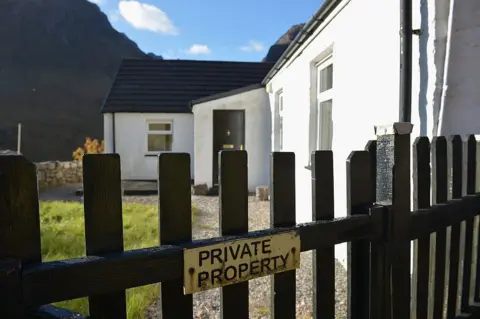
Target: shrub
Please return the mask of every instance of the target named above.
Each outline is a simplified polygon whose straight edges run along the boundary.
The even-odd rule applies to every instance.
[[[83,147],[78,147],[72,154],[73,159],[76,160],[81,160],[82,156],[85,154],[100,154],[104,153],[104,140],[103,140],[99,143],[100,142],[96,139],[91,139],[90,137],[86,137]]]

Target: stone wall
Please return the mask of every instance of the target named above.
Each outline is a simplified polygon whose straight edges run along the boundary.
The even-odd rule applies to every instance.
[[[53,161],[50,162],[46,162],[36,163],[37,169],[37,175],[39,186],[39,188],[51,187],[64,185],[69,184],[82,183],[82,161],[69,161],[67,162]]]

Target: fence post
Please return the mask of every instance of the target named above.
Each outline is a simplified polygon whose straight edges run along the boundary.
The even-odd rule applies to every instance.
[[[348,283],[349,287],[348,296],[348,318],[370,318],[369,302],[370,280],[370,241],[366,240],[356,240],[347,244],[348,260]],[[369,214],[369,211],[374,201],[371,170],[371,154],[367,151],[353,151],[347,159],[347,212],[348,216],[363,214]]]
[[[159,155],[158,164],[159,216],[160,245],[177,245],[190,242],[192,241],[192,219],[191,188],[190,155],[187,153],[164,153]],[[162,314],[161,318],[166,319],[173,318],[184,319],[193,317],[193,300],[192,295],[184,295],[183,290],[183,278],[160,283],[160,307]]]
[[[296,221],[295,200],[295,154],[292,152],[273,152],[271,156],[271,198],[270,223],[272,228],[294,226]],[[296,270],[286,272],[277,274],[271,276],[271,316],[278,319],[285,318],[294,318],[296,314]]]
[[[457,312],[458,288],[460,257],[460,247],[461,223],[457,223],[447,228],[447,234],[450,227],[449,271],[447,281],[448,287],[447,296],[447,318],[452,318],[456,316]],[[447,139],[449,144],[447,157],[449,180],[451,184],[451,199],[458,199],[462,197],[463,158],[463,143],[462,138],[458,135],[453,135]]]
[[[388,237],[388,230],[390,225],[388,208],[381,206],[376,206],[370,209],[370,214],[375,232],[380,236],[371,242],[370,257],[370,287],[369,310],[370,319],[387,319],[392,317],[389,313],[390,309],[387,305],[389,301],[390,288],[389,277],[389,272],[387,268]]]
[[[413,278],[412,314],[416,313],[416,318],[428,318],[429,304],[430,274],[432,270],[430,266],[431,248],[431,233],[426,233],[414,241],[414,267],[412,276]],[[431,184],[430,159],[430,142],[427,136],[417,137],[413,146],[413,210],[430,208]]]
[[[22,304],[21,271],[21,266],[30,263],[41,262],[40,230],[39,209],[36,170],[36,166],[22,156],[12,155],[0,156],[0,305],[3,315],[7,318],[22,318],[27,313]]]
[[[447,159],[447,143],[445,137],[441,136],[433,137],[431,145],[432,182],[432,205],[443,203],[447,201],[448,197],[447,190],[448,192]],[[434,269],[433,307],[433,318],[442,318],[444,309],[445,287],[446,261],[447,232],[445,228],[436,232],[434,236],[435,240]]]
[[[391,295],[391,311],[396,317],[404,319],[410,318],[411,285],[410,270],[410,260],[411,256],[410,241],[408,235],[410,216],[411,177],[410,170],[410,137],[413,127],[411,123],[402,122],[387,126],[379,126],[375,127],[377,138],[377,167],[376,190],[376,202],[380,205],[387,206],[390,211],[391,231],[390,237],[393,241],[389,248],[390,261]]]
[[[123,236],[122,203],[120,160],[119,154],[85,154],[83,158],[83,179],[85,226],[85,232],[86,252],[87,256],[98,255],[109,253],[120,252],[124,250]],[[120,319],[127,317],[125,291],[119,291],[111,293],[89,296],[89,313],[91,317]]]
[[[248,160],[246,151],[221,151],[219,154],[219,200],[220,222],[220,231],[222,236],[237,235],[248,233]],[[248,318],[249,314],[249,283],[248,281],[226,286],[221,288],[221,306],[220,313],[222,319]]]
[[[333,246],[321,249],[313,250],[313,319],[335,318],[335,249]],[[334,184],[333,161],[333,151],[317,151],[311,154],[312,172],[312,220],[316,221],[321,220],[334,220]]]
[[[465,312],[469,310],[471,298],[472,297],[470,292],[472,277],[472,260],[474,236],[474,227],[475,219],[471,218],[465,221],[465,226],[464,253],[462,286],[461,311]],[[464,169],[465,191],[466,195],[475,194],[476,171],[477,151],[477,142],[474,135],[468,135],[466,142],[465,153],[466,169]]]

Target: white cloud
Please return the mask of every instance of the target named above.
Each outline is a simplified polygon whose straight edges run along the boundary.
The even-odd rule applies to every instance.
[[[119,13],[125,20],[135,28],[170,35],[178,35],[178,30],[164,11],[153,5],[139,2],[134,0],[130,1],[123,0],[119,2]]]
[[[106,1],[104,0],[87,0],[98,5],[100,5],[104,3]]]
[[[253,40],[251,40],[248,45],[242,46],[241,45],[240,50],[247,52],[263,52],[265,48],[263,44],[257,41]]]
[[[207,54],[211,53],[211,52],[210,48],[206,45],[200,44],[193,44],[187,51],[186,49],[186,53],[192,55]]]

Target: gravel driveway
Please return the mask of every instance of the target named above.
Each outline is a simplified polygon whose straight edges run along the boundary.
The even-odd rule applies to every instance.
[[[218,197],[192,196],[192,204],[196,206],[197,213],[193,227],[193,239],[199,239],[217,237],[219,226]],[[297,283],[296,298],[297,318],[305,319],[312,318],[312,252],[302,252],[301,257],[301,267],[296,272]],[[270,318],[270,276],[249,281],[250,318]],[[220,318],[220,292],[218,288],[193,295],[195,318]],[[249,196],[249,231],[258,230],[269,228],[270,221],[269,214],[270,209],[269,202],[256,201],[254,197]],[[347,318],[347,276],[345,268],[336,260],[336,318]],[[40,200],[62,200],[82,202],[82,198],[72,195],[72,189],[60,188],[40,194]],[[157,196],[123,196],[124,203],[150,204],[157,204]],[[148,319],[161,318],[157,305],[153,305],[148,312]]]
[[[193,239],[209,238],[219,236],[219,224],[218,197],[192,196],[192,204],[196,206],[198,211],[193,228]],[[297,318],[312,318],[312,252],[303,252],[301,256],[301,268],[296,272],[297,282],[296,298],[297,302]],[[270,277],[264,277],[249,281],[250,318],[270,318]],[[194,318],[220,318],[220,289],[215,289],[194,294]],[[249,231],[267,229],[270,223],[269,213],[270,211],[269,202],[256,201],[254,197],[249,196]],[[347,276],[344,268],[337,260],[336,265],[336,318],[346,318]],[[133,203],[154,204],[157,200],[156,196],[130,196],[124,198],[124,202]],[[157,310],[154,306],[149,313],[149,318],[160,318]]]

